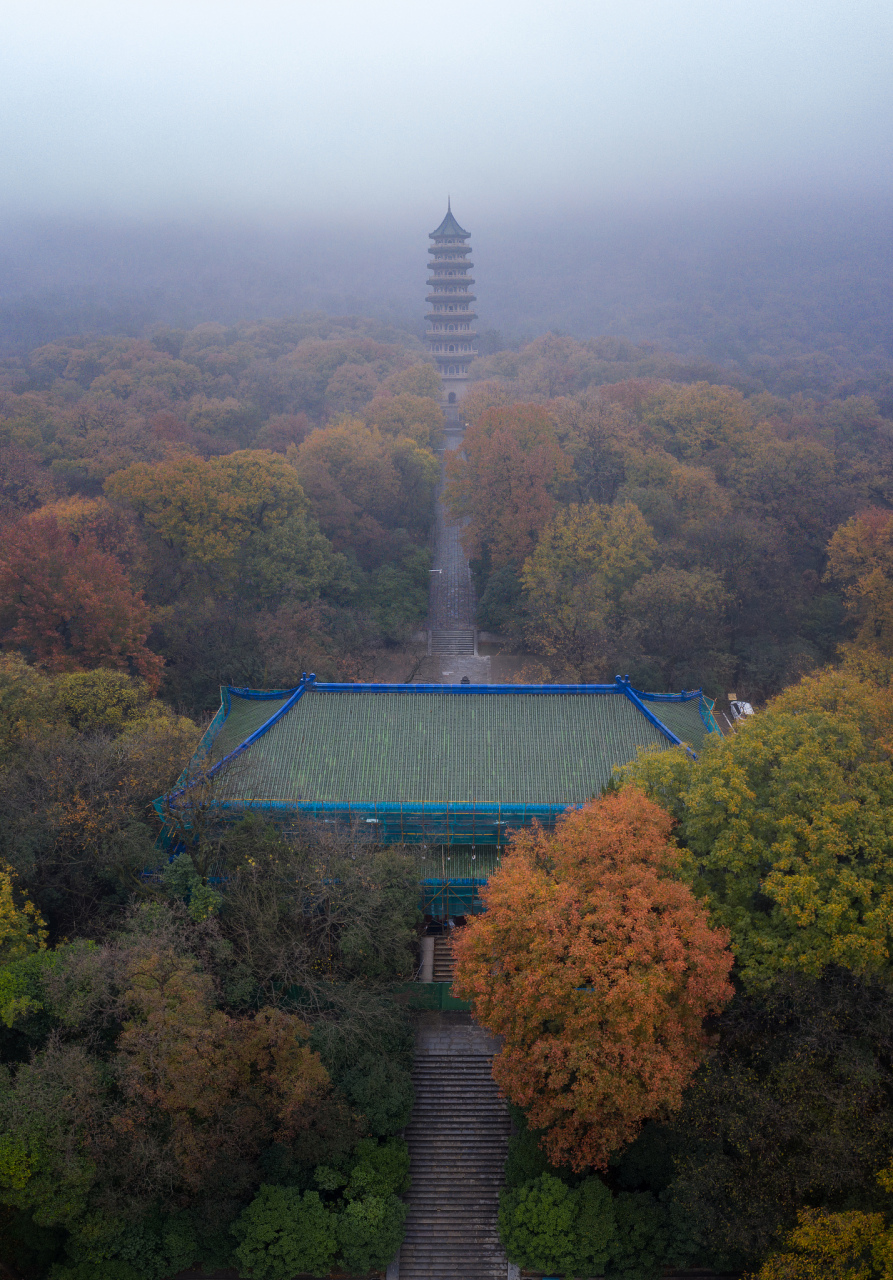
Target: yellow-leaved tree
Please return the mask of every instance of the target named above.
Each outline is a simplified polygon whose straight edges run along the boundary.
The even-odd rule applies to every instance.
[[[841,584],[848,613],[855,629],[853,640],[842,647],[846,661],[857,669],[881,673],[888,682],[893,671],[893,519],[893,513],[873,507],[853,517],[837,529],[829,544],[827,578]]]
[[[31,901],[16,890],[14,871],[6,864],[0,861],[0,965],[19,959],[32,952],[45,949],[47,930],[42,917]]]
[[[610,507],[592,502],[559,509],[540,535],[532,555],[525,562],[521,577],[525,591],[528,616],[528,639],[537,651],[549,656],[558,655],[571,663],[583,679],[605,674],[604,666],[609,656],[609,638],[615,625],[619,602],[624,592],[649,569],[658,546],[640,510],[632,502]]]
[[[714,922],[729,929],[740,975],[746,985],[762,986],[783,970],[795,969],[817,978],[828,964],[840,965],[862,975],[890,972],[893,931],[893,739],[881,689],[846,670],[826,670],[786,690],[727,741],[708,739],[695,762],[680,749],[640,758],[627,775],[677,818],[676,838],[690,853],[687,875],[709,905]]]

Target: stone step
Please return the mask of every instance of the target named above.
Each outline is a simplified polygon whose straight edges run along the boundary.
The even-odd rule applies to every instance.
[[[433,1204],[444,1209],[444,1212],[461,1203],[464,1215],[466,1202],[489,1202],[497,1200],[501,1184],[498,1180],[468,1186],[464,1195],[458,1196],[445,1209],[443,1200],[439,1198],[445,1186],[452,1186],[455,1180],[450,1178],[449,1182],[436,1182],[432,1180],[425,1192],[408,1192],[407,1201],[416,1204]]]
[[[491,1111],[484,1100],[477,1096],[468,1097],[460,1090],[452,1090],[448,1092],[440,1093],[435,1097],[428,1098],[420,1097],[419,1090],[415,1089],[419,1114],[425,1114],[427,1119],[439,1113],[448,1116],[450,1107],[460,1103],[474,1111],[492,1115]]]
[[[412,1140],[413,1151],[411,1160],[418,1165],[434,1165],[447,1160],[450,1164],[474,1162],[475,1168],[498,1164],[499,1154],[508,1142],[510,1129],[494,1129],[487,1134],[486,1141],[476,1142],[426,1139],[426,1131],[416,1128],[407,1132],[407,1141]]]
[[[413,1072],[412,1076],[415,1086],[433,1094],[435,1090],[442,1088],[446,1090],[468,1092],[481,1097],[485,1090],[491,1091],[496,1089],[488,1064],[483,1070],[458,1073],[448,1075],[434,1071]]]
[[[496,1087],[489,1072],[467,1076],[463,1079],[454,1077],[440,1081],[436,1075],[424,1077],[417,1075],[412,1076],[416,1092],[421,1101],[437,1102],[441,1096],[449,1098],[455,1096],[468,1097],[469,1101],[481,1102],[486,1095],[485,1091],[496,1092]]]
[[[492,1087],[492,1067],[490,1061],[485,1061],[480,1064],[470,1064],[456,1068],[442,1069],[435,1064],[418,1066],[412,1072],[413,1078],[424,1086],[429,1079],[433,1086],[439,1084],[448,1087],[457,1086],[475,1088]]]
[[[463,1247],[458,1239],[440,1235],[437,1240],[430,1242],[426,1245],[416,1244],[405,1246],[406,1253],[401,1255],[401,1276],[403,1275],[404,1257],[407,1261],[411,1250],[414,1259],[418,1261],[424,1258],[434,1259],[442,1257],[444,1249],[448,1248],[451,1256],[456,1259],[464,1255],[469,1258],[481,1258],[489,1255],[494,1261],[502,1251],[498,1240],[489,1240],[473,1241]]]
[[[428,1060],[416,1064],[413,1070],[414,1077],[423,1079],[428,1075],[447,1082],[457,1081],[463,1083],[475,1081],[486,1082],[490,1080],[492,1071],[492,1063],[489,1058],[465,1063],[445,1065],[436,1061]]]
[[[452,1241],[442,1241],[434,1240],[426,1247],[412,1246],[401,1252],[400,1267],[401,1280],[405,1277],[404,1266],[411,1260],[418,1264],[425,1261],[436,1263],[444,1259],[446,1250],[446,1257],[457,1263],[463,1260],[469,1263],[475,1261],[485,1261],[496,1262],[501,1253],[501,1247],[497,1244],[484,1243],[471,1245],[463,1249]],[[505,1276],[506,1264],[502,1253],[503,1280]]]
[[[452,630],[434,629],[431,633],[431,655],[452,656],[474,656],[474,629],[462,629]]]
[[[499,1188],[503,1185],[504,1163],[511,1126],[506,1106],[491,1075],[493,1041],[484,1032],[469,1026],[467,1033],[454,1033],[457,1053],[419,1053],[412,1070],[416,1101],[405,1134],[410,1149],[412,1186],[406,1198],[408,1210],[405,1241],[400,1251],[399,1280],[505,1280],[507,1263],[499,1241],[497,1221]],[[443,1044],[438,1033],[421,1042],[431,1046]],[[444,937],[439,948],[449,958],[449,939]],[[477,1041],[482,1052],[467,1051]],[[448,1014],[441,1025],[451,1027]]]
[[[461,1104],[466,1111],[466,1114],[478,1116],[483,1119],[490,1115],[496,1121],[498,1117],[492,1116],[492,1112],[482,1100],[474,1098],[465,1098],[460,1091],[454,1091],[448,1094],[443,1094],[429,1100],[419,1099],[419,1091],[415,1090],[419,1115],[425,1117],[426,1124],[433,1119],[440,1117],[449,1121],[453,1108]]]
[[[493,1152],[494,1146],[501,1147],[508,1138],[510,1130],[506,1128],[493,1129],[488,1132],[485,1141],[470,1142],[469,1140],[434,1138],[426,1144],[425,1137],[425,1130],[417,1127],[407,1131],[408,1136],[412,1137],[419,1149],[413,1156],[421,1162],[433,1162],[442,1158],[459,1159],[473,1155],[476,1159],[481,1158],[486,1159],[489,1152]]]

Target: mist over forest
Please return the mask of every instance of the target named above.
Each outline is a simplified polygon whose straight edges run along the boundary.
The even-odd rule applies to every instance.
[[[893,203],[881,200],[829,198],[791,203],[642,208],[626,214],[611,210],[549,216],[537,211],[504,218],[458,209],[472,233],[483,355],[553,331],[582,339],[608,335],[648,342],[673,353],[711,361],[784,395],[800,390],[868,392],[885,407],[893,379]],[[199,221],[51,218],[8,220],[0,230],[0,354],[22,355],[46,342],[90,332],[143,337],[159,324],[190,328],[196,324],[294,316],[309,311],[373,317],[421,338],[428,227],[357,216],[333,223],[214,219]]]
[[[486,0],[466,10],[407,1],[33,0],[4,10],[0,75],[0,1280],[388,1280],[487,1280],[518,1274],[627,1280],[893,1280],[893,170],[893,5],[835,0]]]

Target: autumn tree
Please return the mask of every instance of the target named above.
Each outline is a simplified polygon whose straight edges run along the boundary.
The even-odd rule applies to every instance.
[[[824,1280],[832,1276],[837,1280],[888,1280],[893,1273],[893,1242],[883,1214],[862,1212],[855,1210],[834,1213],[823,1209],[807,1208],[800,1211],[796,1228],[788,1234],[782,1250],[771,1255],[762,1265],[753,1280]]]
[[[875,653],[884,658],[893,657],[893,512],[872,508],[853,517],[835,532],[829,544],[827,576],[842,585],[849,615],[856,628],[855,645],[857,649]]]
[[[308,1043],[309,1030],[297,1017],[269,1007],[254,1016],[234,1019],[215,1007],[213,985],[194,963],[168,953],[136,949],[126,965],[126,990],[121,994],[130,1016],[117,1041],[116,1076],[124,1103],[112,1123],[130,1155],[130,1183],[162,1194],[172,1185],[193,1196],[207,1186],[227,1186],[237,1194],[252,1177],[252,1166],[262,1150],[275,1142],[298,1143],[321,1117],[330,1079]],[[145,1153],[142,1168],[136,1153]]]
[[[297,414],[278,414],[270,416],[254,442],[256,448],[285,454],[290,446],[300,444],[312,429],[312,425],[306,413]]]
[[[505,1043],[494,1061],[494,1077],[509,1099],[524,1110],[532,1127],[545,1129],[544,1145],[552,1163],[606,1168],[609,1156],[634,1138],[645,1119],[673,1112],[704,1053],[703,1017],[722,1008],[732,995],[727,933],[710,928],[705,911],[678,877],[678,857],[669,841],[670,819],[645,797],[628,789],[567,813],[551,836],[537,828],[519,833],[484,892],[487,910],[467,927],[457,944],[456,994],[473,1001],[474,1016]]]
[[[139,464],[113,475],[105,486],[110,496],[132,507],[161,546],[176,554],[206,584],[208,575],[224,593],[239,589],[252,598],[313,598],[344,576],[345,568],[318,527],[294,467],[282,455],[259,450],[243,450],[217,458],[184,457],[155,466]],[[155,580],[155,593],[164,598],[164,584]],[[176,568],[170,566],[173,587],[178,585]]]
[[[43,505],[52,501],[57,495],[57,483],[52,475],[40,465],[40,458],[35,452],[20,445],[11,444],[7,441],[0,452],[0,520],[4,523],[16,519],[27,511],[38,509]]]
[[[628,455],[635,439],[635,422],[629,410],[601,393],[591,391],[580,397],[561,397],[550,406],[562,446],[573,462],[575,495],[580,504],[590,501],[612,503],[626,475]]]
[[[92,535],[69,535],[54,517],[34,515],[8,529],[0,540],[0,637],[7,647],[21,650],[46,670],[61,671],[108,666],[140,674],[153,688],[158,686],[163,661],[146,646],[150,615],[141,596],[133,590],[118,559],[100,548]]]
[[[727,672],[731,664],[722,653],[727,613],[731,600],[720,575],[708,568],[681,569],[665,565],[658,570],[642,575],[623,597],[622,607],[625,620],[624,636],[631,658],[638,649],[651,671],[658,675],[662,688],[699,687],[705,683],[705,677],[719,666],[721,675]]]
[[[657,545],[639,509],[631,503],[611,508],[590,502],[584,506],[573,504],[559,509],[541,533],[535,549],[525,563],[521,574],[528,617],[527,636],[539,652],[569,660],[585,680],[603,671],[610,652],[610,634],[617,629],[619,602],[624,592],[650,567]]]
[[[828,671],[806,678],[783,693],[726,741],[708,738],[696,762],[680,750],[640,759],[627,773],[679,820],[677,836],[691,854],[689,872],[717,924],[729,929],[740,975],[745,984],[760,986],[787,968],[818,976],[827,964],[837,964],[863,974],[890,972],[889,940],[893,921],[893,796],[888,725],[883,700],[877,687],[845,671]]]
[[[689,386],[669,385],[657,391],[644,411],[644,421],[651,440],[679,459],[728,460],[748,451],[752,446],[755,435],[767,435],[766,430],[755,423],[753,413],[741,392],[730,387],[698,382]]]
[[[443,426],[443,413],[436,399],[431,396],[413,395],[406,391],[395,395],[377,396],[366,405],[363,417],[367,425],[376,428],[385,434],[397,437],[408,437],[424,448],[430,448],[439,442]]]
[[[263,1156],[280,1151],[309,1171],[324,1159],[343,1164],[359,1136],[357,1118],[334,1092],[318,1055],[309,1045],[309,1028],[295,1015],[270,1007],[235,1017],[219,1008],[212,978],[195,957],[181,953],[183,941],[156,910],[145,933],[125,932],[114,947],[72,944],[0,967],[0,1006],[7,1028],[21,1029],[34,1052],[0,1072],[0,1111],[4,1138],[0,1148],[0,1199],[45,1228],[61,1227],[71,1273],[157,1280],[200,1259],[225,1265],[233,1246],[226,1230],[264,1180]]]
[[[31,901],[17,890],[15,873],[9,866],[0,862],[0,964],[16,959],[45,947],[46,927],[39,913]]]
[[[462,538],[471,559],[488,557],[494,567],[512,565],[519,569],[534,548],[537,538],[554,513],[559,487],[570,476],[570,464],[559,444],[553,419],[545,408],[537,404],[518,404],[486,410],[465,433],[462,454],[452,453],[447,456],[447,500],[455,516],[470,519]]]
[[[508,407],[517,401],[517,397],[513,388],[494,378],[470,383],[462,402],[462,414],[465,421],[470,424],[475,425],[482,414],[492,409]]]
[[[442,383],[437,367],[432,363],[416,361],[403,368],[398,368],[386,378],[382,386],[382,390],[398,395],[405,393],[415,396],[438,400],[442,393]]]
[[[417,537],[428,530],[438,467],[434,455],[406,437],[386,435],[356,420],[348,419],[310,434],[292,456],[296,470],[322,528],[338,550],[353,549],[364,568],[372,568],[393,556],[401,541],[393,533],[400,528]]]
[[[118,911],[140,884],[140,873],[151,859],[155,830],[149,820],[151,801],[173,783],[199,736],[198,726],[152,698],[146,685],[119,672],[104,669],[47,676],[7,657],[0,668],[0,762],[0,805],[5,819],[0,829],[0,857],[13,867],[23,892],[36,903],[57,936],[88,932],[111,912]]]

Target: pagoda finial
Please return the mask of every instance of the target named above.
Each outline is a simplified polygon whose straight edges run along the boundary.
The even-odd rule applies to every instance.
[[[448,193],[448,213],[451,212],[451,207],[450,196]]]

